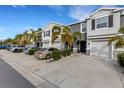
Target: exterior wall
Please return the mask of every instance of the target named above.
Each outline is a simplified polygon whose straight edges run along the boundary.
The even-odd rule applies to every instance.
[[[80,23],[76,23],[78,24],[71,25],[69,26],[72,32],[80,32]]]
[[[108,28],[103,28],[92,30],[91,28],[92,24],[91,23],[92,19],[102,16],[100,17],[105,16],[112,14],[111,13],[111,12],[108,13],[107,11],[107,15],[105,11],[105,13],[101,13],[101,11],[99,15],[98,12],[96,15],[92,16],[92,18],[88,20],[87,21],[87,35],[88,37],[102,35],[109,35],[116,34],[118,30],[120,27],[120,12],[117,12],[113,14],[113,27],[110,28],[106,27]],[[100,15],[103,14],[105,15]],[[104,11],[103,10],[103,12],[104,12]]]
[[[86,31],[83,31],[82,33],[82,23],[77,23],[75,24],[69,25],[70,28],[72,32],[81,32],[82,34],[82,40],[86,40],[87,38],[86,34],[87,36]],[[84,23],[84,22],[83,21],[83,23]]]
[[[43,42],[42,40],[43,44],[43,48],[54,47],[59,48],[60,44],[57,42],[61,42],[60,41],[58,38],[56,42],[54,42],[53,46],[51,42],[52,36],[52,29],[54,25],[59,25],[57,24],[52,23],[50,24],[45,28],[44,27],[42,35],[43,39]],[[50,31],[50,36],[46,36],[46,31]],[[44,31],[45,33],[45,38],[44,35]],[[60,24],[59,26],[61,26]]]
[[[109,37],[110,37],[117,34],[118,30],[118,29],[121,27],[119,26],[124,24],[124,21],[123,22],[122,19],[124,20],[124,18],[124,17],[120,17],[121,13],[122,12],[116,12],[112,13],[111,11],[98,11],[98,12],[90,17],[90,19],[87,19],[87,40],[88,38],[87,45],[87,54],[91,55],[91,50],[92,42],[96,39],[100,40],[99,41],[99,43],[102,38],[103,38],[107,40],[108,38]],[[113,15],[113,27],[108,28],[110,27],[96,29],[95,27],[95,30],[92,30],[91,25],[92,27],[92,19],[94,19],[105,16],[110,16],[108,15]],[[110,51],[111,55],[110,56],[112,59],[115,53],[113,47],[113,43],[110,48],[111,48]],[[107,44],[106,45],[107,47]]]
[[[124,27],[124,15],[122,16],[121,17],[120,22],[120,26],[123,27]]]

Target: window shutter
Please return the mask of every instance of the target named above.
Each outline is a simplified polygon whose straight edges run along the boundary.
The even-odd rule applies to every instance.
[[[109,23],[108,27],[113,27],[113,15],[110,15],[108,21],[109,19],[109,22],[108,25]]]
[[[92,30],[95,30],[95,19],[92,19]]]

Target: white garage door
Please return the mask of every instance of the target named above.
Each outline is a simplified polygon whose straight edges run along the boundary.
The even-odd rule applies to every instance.
[[[110,59],[111,55],[111,47],[107,45],[109,43],[106,41],[92,41],[91,44],[91,55],[96,56],[105,57],[109,57]]]
[[[49,47],[49,43],[48,42],[44,42],[43,45],[44,48],[48,48]]]
[[[53,47],[55,47],[59,49],[61,49],[61,43],[59,42],[54,42],[53,45]]]

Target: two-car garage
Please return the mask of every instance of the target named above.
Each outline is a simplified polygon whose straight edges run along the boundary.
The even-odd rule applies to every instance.
[[[101,40],[97,41],[91,41],[90,44],[90,55],[93,56],[104,57],[111,58],[112,50],[111,45],[108,45],[108,41],[106,40]]]

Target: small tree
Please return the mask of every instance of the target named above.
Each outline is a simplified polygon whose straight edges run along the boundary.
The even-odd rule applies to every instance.
[[[117,35],[110,38],[108,44],[109,45],[113,42],[115,42],[115,48],[120,48],[124,47],[124,27],[123,27],[119,29]]]

